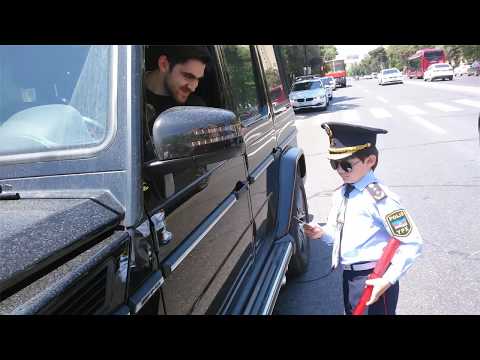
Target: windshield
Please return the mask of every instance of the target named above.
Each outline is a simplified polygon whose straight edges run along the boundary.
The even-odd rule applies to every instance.
[[[323,86],[321,82],[322,81],[316,81],[312,82],[303,82],[294,84],[292,91],[300,91],[316,89],[324,87]]]
[[[323,78],[321,79],[323,83],[324,84],[329,85],[333,85],[333,81],[332,78]]]
[[[438,60],[442,57],[443,53],[441,50],[436,50],[438,51],[426,51],[424,54],[425,58],[429,60],[430,61],[434,61]]]
[[[110,46],[62,45],[47,46],[0,46],[0,127],[0,156],[27,153],[33,153],[90,146],[100,144],[106,136],[109,98]]]
[[[446,64],[443,64],[439,65],[435,65],[435,68],[443,68],[441,69],[448,68],[446,69],[450,68],[450,65]]]
[[[388,70],[384,70],[383,72],[384,76],[386,74],[397,74],[400,72],[396,69],[392,69]]]

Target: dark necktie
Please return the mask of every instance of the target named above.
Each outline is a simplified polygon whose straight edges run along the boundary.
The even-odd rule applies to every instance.
[[[344,195],[346,199],[347,198],[348,199],[351,192],[354,188],[355,187],[351,184],[346,184],[346,187]]]

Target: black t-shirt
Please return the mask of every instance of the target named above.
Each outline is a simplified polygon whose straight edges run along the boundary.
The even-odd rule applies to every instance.
[[[177,106],[206,106],[206,105],[202,98],[196,95],[192,94],[188,97],[186,104],[180,104],[175,101],[173,97],[169,96],[159,95],[155,94],[146,88],[146,103],[152,105],[155,110],[155,114],[149,116],[149,119],[147,119],[150,132],[153,127],[153,123],[160,113],[170,108]]]

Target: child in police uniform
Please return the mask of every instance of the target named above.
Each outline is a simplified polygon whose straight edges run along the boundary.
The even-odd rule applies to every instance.
[[[321,239],[333,244],[332,259],[332,267],[336,268],[340,262],[343,266],[343,292],[345,313],[350,315],[357,304],[366,285],[373,285],[372,296],[367,303],[367,314],[383,314],[394,315],[397,304],[399,289],[398,281],[412,265],[421,252],[422,239],[408,212],[401,204],[397,195],[392,192],[375,177],[374,170],[378,161],[378,151],[375,146],[377,134],[386,134],[386,130],[334,122],[321,124],[330,139],[329,157],[332,168],[336,170],[344,183],[332,196],[333,206],[329,214],[327,224],[323,227],[317,224],[304,224],[305,234],[312,239]],[[401,242],[385,274],[380,278],[367,280],[388,241],[393,236]]]

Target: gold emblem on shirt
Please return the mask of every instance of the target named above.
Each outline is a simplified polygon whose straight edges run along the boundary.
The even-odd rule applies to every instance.
[[[405,210],[397,210],[388,214],[387,214],[385,218],[388,225],[393,235],[400,237],[405,237],[410,234],[412,230],[412,226],[408,218],[407,211]]]

